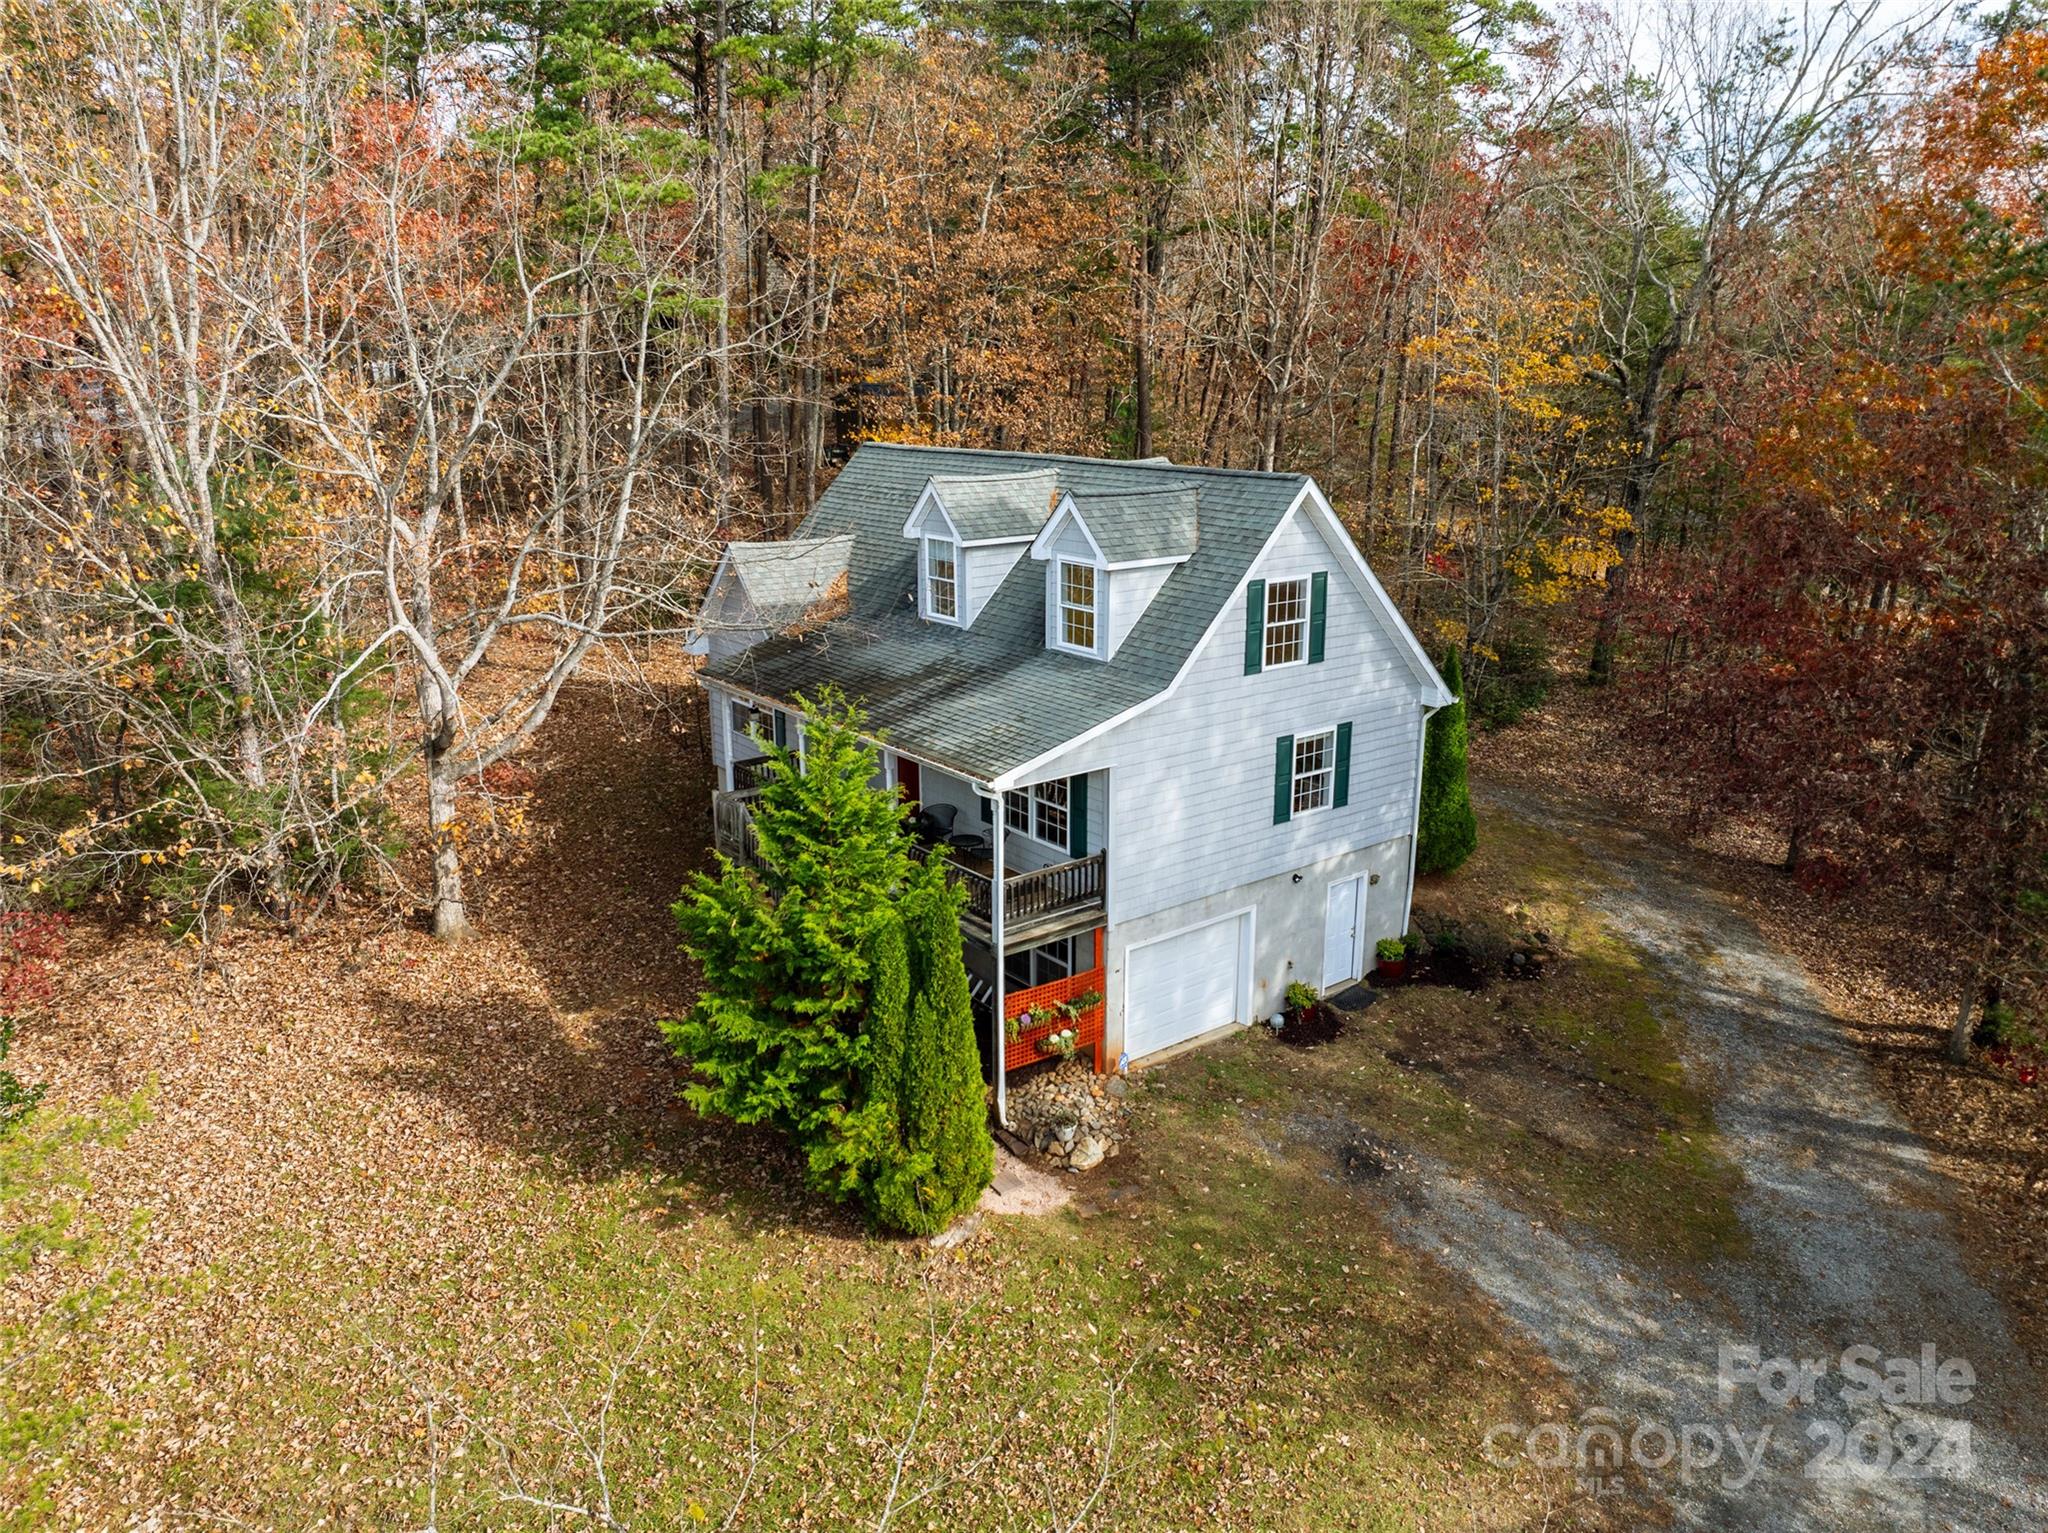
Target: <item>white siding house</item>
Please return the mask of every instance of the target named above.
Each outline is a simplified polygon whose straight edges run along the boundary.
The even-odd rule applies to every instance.
[[[1000,1021],[1044,1003],[1100,994],[1083,1034],[1104,1068],[1270,1015],[1294,981],[1327,991],[1366,976],[1374,943],[1407,927],[1425,717],[1451,697],[1314,483],[1305,476],[867,444],[813,510],[806,536],[849,540],[849,611],[818,628],[768,638],[706,667],[722,800],[744,800],[755,736],[791,735],[798,697],[828,682],[860,702],[886,743],[882,774],[920,808],[920,831],[968,888],[965,936],[1000,1101],[1005,1074],[1039,1059],[1030,1029],[1008,1040]],[[720,846],[736,845],[744,802],[720,804]]]
[[[1053,772],[1100,771],[1107,778],[1117,854],[1108,885],[1109,964],[1107,1040],[1112,1058],[1125,1050],[1127,950],[1240,910],[1249,912],[1254,940],[1241,1021],[1278,1011],[1287,983],[1300,980],[1321,989],[1364,976],[1373,942],[1405,931],[1409,912],[1409,848],[1418,804],[1422,730],[1426,712],[1385,603],[1361,581],[1343,576],[1342,551],[1329,540],[1318,505],[1306,503],[1286,520],[1246,578],[1274,583],[1329,572],[1324,663],[1297,661],[1246,674],[1242,597],[1205,636],[1173,691],[1154,705],[1043,765]],[[1276,739],[1298,737],[1350,723],[1347,802],[1275,819]],[[1328,885],[1364,874],[1364,914],[1347,963],[1325,962]]]

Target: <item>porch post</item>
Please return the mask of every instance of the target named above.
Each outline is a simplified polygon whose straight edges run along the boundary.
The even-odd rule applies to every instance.
[[[990,925],[994,970],[994,990],[993,1043],[995,1063],[995,1103],[997,1122],[1007,1129],[1006,1062],[1006,994],[1004,918],[1005,914],[1004,884],[1005,819],[1000,795],[988,795],[995,806],[995,823],[992,827]]]

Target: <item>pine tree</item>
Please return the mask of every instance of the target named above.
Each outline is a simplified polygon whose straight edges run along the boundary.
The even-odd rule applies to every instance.
[[[1428,722],[1421,790],[1420,834],[1416,860],[1417,873],[1440,873],[1459,867],[1476,848],[1477,826],[1469,795],[1467,725],[1460,652],[1454,646],[1447,655],[1441,675],[1456,700],[1433,714]]]
[[[878,1178],[874,1205],[880,1222],[910,1234],[935,1234],[972,1205],[993,1177],[993,1154],[971,1003],[958,929],[961,895],[934,864],[918,872],[902,899],[914,990],[896,1109],[902,1157]]]
[[[913,873],[899,800],[872,785],[876,757],[861,740],[859,713],[835,694],[807,702],[804,760],[771,745],[772,772],[753,808],[762,867],[758,875],[722,857],[719,877],[700,875],[673,909],[688,951],[702,968],[703,986],[690,1015],[663,1028],[698,1074],[684,1095],[700,1111],[778,1127],[804,1149],[813,1186],[841,1198],[860,1191],[895,1140],[890,1108],[870,1091],[872,1039],[865,1028],[878,960],[888,949],[887,927],[901,924],[892,904]]]

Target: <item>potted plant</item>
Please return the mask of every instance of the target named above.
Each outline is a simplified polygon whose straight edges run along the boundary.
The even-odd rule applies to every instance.
[[[1285,1014],[1288,1021],[1294,1023],[1312,1020],[1320,1005],[1320,998],[1315,989],[1306,983],[1297,981],[1288,983],[1285,993]]]
[[[1078,1046],[1078,1032],[1073,1026],[1067,1026],[1039,1039],[1036,1044],[1042,1053],[1056,1054],[1063,1060],[1071,1057]]]
[[[1389,984],[1398,983],[1405,979],[1408,968],[1408,946],[1403,938],[1386,938],[1378,941],[1375,948],[1376,963],[1375,978]]]

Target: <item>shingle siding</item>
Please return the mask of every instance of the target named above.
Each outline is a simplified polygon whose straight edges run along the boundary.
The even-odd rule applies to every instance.
[[[1111,656],[1115,656],[1175,567],[1170,565],[1157,565],[1111,572],[1108,576],[1109,640]]]

